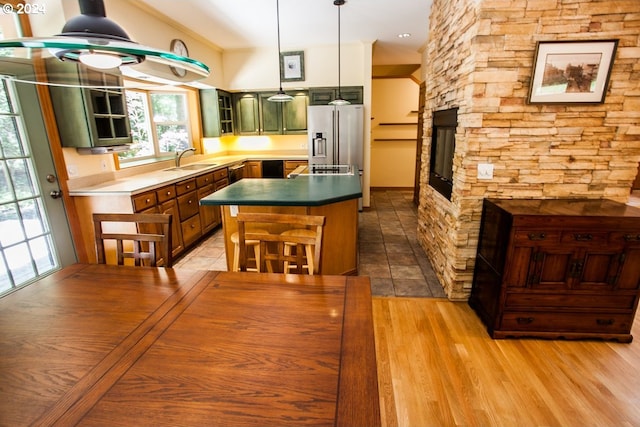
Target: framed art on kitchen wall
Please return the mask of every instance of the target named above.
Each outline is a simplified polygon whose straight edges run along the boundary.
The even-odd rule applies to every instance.
[[[281,81],[305,81],[304,70],[304,51],[296,51],[294,52],[282,52],[280,55],[280,59]]]
[[[618,40],[597,40],[593,41],[561,41],[547,42],[541,41],[537,43],[528,102],[532,104],[594,104],[604,102],[606,92],[616,51]]]

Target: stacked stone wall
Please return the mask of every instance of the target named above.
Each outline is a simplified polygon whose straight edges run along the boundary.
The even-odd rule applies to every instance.
[[[430,22],[430,39],[423,55],[424,76],[426,85],[424,148],[422,155],[421,188],[418,236],[450,299],[463,300],[468,297],[472,282],[483,198],[606,198],[626,203],[640,162],[640,0],[601,1],[575,0],[434,0]],[[587,105],[527,104],[537,41],[619,39],[618,46],[604,103]],[[432,112],[436,110],[459,107],[454,160],[454,181],[451,202],[428,186]],[[490,163],[495,167],[493,180],[479,180],[476,176],[478,163]]]

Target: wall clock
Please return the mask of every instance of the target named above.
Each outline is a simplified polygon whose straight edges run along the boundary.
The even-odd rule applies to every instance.
[[[174,39],[171,41],[170,48],[171,52],[179,56],[188,57],[188,50],[185,42],[179,39]],[[187,72],[185,69],[177,67],[170,67],[172,72],[179,77],[184,77]]]

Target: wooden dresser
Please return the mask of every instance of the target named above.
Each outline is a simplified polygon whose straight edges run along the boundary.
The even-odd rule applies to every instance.
[[[482,320],[493,338],[528,337],[578,339],[590,338],[607,339],[629,342],[633,339],[630,333],[638,303],[640,292],[640,209],[607,200],[564,199],[560,200],[508,200],[486,199],[484,203],[474,277],[469,303]]]

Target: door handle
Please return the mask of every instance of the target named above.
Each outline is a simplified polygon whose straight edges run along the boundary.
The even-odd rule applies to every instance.
[[[60,190],[52,190],[50,193],[51,198],[56,199],[61,198],[62,196],[62,191]]]

